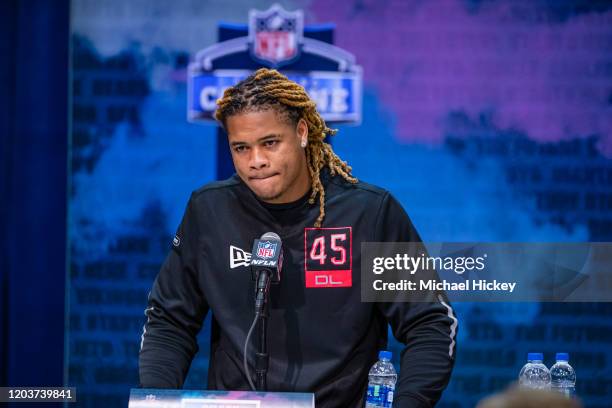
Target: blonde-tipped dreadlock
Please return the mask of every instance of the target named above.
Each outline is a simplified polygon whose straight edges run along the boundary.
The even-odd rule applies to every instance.
[[[309,204],[313,204],[318,193],[320,212],[314,227],[321,227],[325,214],[325,192],[320,177],[321,168],[327,166],[332,176],[338,174],[351,183],[359,181],[351,175],[351,167],[334,153],[330,144],[324,142],[325,135],[334,135],[337,131],[328,127],[317,111],[315,102],[311,100],[303,87],[289,79],[275,70],[262,68],[236,85],[225,90],[223,97],[217,100],[218,109],[215,113],[215,117],[225,128],[227,117],[241,113],[274,109],[280,114],[285,116],[293,125],[297,125],[299,119],[304,119],[308,127],[308,144],[306,150],[307,165],[312,181],[312,192],[309,200]]]

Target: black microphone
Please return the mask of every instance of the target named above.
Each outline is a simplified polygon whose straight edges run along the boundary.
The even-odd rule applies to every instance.
[[[270,274],[272,283],[279,283],[280,279],[283,259],[282,246],[282,241],[278,234],[272,232],[268,232],[263,234],[260,239],[255,239],[253,244],[251,260],[250,264],[252,273],[252,279],[256,281],[261,271],[266,271]]]
[[[256,282],[255,293],[256,291],[255,300],[256,313],[261,313],[266,302],[270,283],[279,283],[280,281],[283,260],[282,247],[282,242],[278,234],[271,232],[267,232],[258,239],[254,240],[251,259],[251,263],[252,279]]]

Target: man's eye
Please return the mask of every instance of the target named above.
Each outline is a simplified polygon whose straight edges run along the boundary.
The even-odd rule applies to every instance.
[[[279,142],[276,140],[267,140],[269,141],[265,141],[264,144],[266,147],[270,147],[275,145]]]
[[[234,149],[235,152],[240,153],[246,151],[246,146],[235,146]]]

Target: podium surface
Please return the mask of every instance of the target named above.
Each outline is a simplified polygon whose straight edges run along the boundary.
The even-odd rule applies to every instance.
[[[131,389],[128,408],[257,408],[314,408],[314,393],[263,392],[237,391],[214,391],[192,390],[162,389]]]

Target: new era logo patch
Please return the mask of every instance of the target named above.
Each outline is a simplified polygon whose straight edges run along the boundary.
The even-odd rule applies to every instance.
[[[233,269],[242,266],[249,267],[251,259],[251,253],[250,253],[230,244],[230,268]]]

